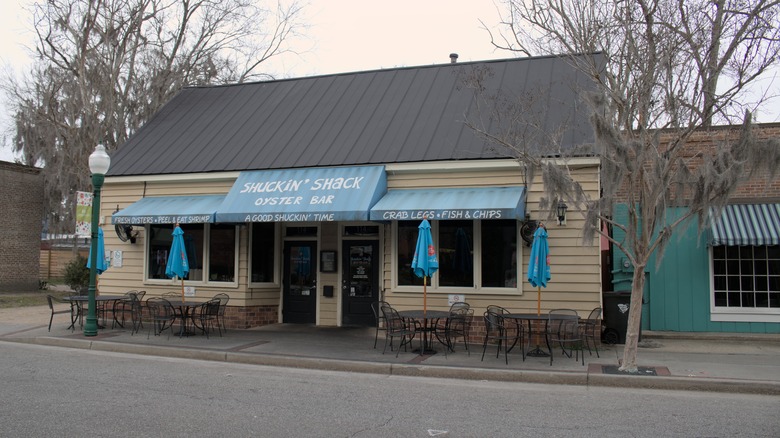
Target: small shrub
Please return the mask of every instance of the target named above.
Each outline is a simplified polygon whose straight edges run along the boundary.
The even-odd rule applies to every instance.
[[[74,291],[80,292],[89,287],[89,277],[90,271],[86,266],[87,260],[83,256],[79,255],[66,265],[64,273],[64,283]]]

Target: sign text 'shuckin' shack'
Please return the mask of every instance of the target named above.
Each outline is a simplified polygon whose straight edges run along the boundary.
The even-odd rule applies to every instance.
[[[245,183],[240,194],[258,193],[263,195],[256,197],[253,204],[257,206],[320,204],[333,204],[337,197],[341,195],[348,196],[349,191],[360,190],[364,176],[321,178],[312,180],[308,178],[298,179],[276,180]],[[317,218],[296,218],[274,217],[277,215],[266,215],[270,218],[247,217],[247,221],[288,220],[304,220],[311,219],[323,221],[329,220],[328,215],[316,214]]]

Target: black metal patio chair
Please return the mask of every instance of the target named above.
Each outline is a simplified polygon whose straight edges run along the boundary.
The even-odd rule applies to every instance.
[[[138,301],[138,294],[136,290],[132,290],[124,293],[121,299],[113,302],[112,313],[113,317],[112,326],[112,330],[118,325],[124,329],[128,316],[133,324],[133,332],[135,329],[139,308],[140,308],[136,302]]]
[[[472,321],[473,319],[474,309],[464,307],[460,307],[451,312],[445,323],[444,336],[446,346],[445,351],[445,357],[447,354],[447,350],[454,352],[455,345],[458,338],[462,339],[465,349],[470,357],[469,342],[468,343]]]
[[[380,309],[384,316],[387,328],[386,332],[385,345],[383,351],[384,355],[389,341],[392,349],[393,338],[401,338],[396,354],[396,358],[400,352],[402,345],[407,352],[407,345],[410,344],[418,332],[415,325],[407,321],[399,315],[398,311],[393,308],[389,305],[385,304]],[[421,341],[420,351],[423,351],[423,346]]]
[[[219,304],[218,321],[217,321],[220,331],[220,335],[227,332],[224,322],[224,318],[227,305],[229,301],[229,296],[225,293],[219,293],[213,296],[212,299],[219,299]]]
[[[50,319],[48,326],[48,331],[51,331],[54,314],[70,314],[70,323],[69,327],[73,332],[75,329],[75,324],[78,319],[80,312],[79,314],[78,302],[65,300],[51,295],[47,295],[47,301],[51,312]]]
[[[587,319],[581,321],[582,337],[584,338],[585,344],[589,351],[589,354],[592,355],[590,344],[592,343],[598,358],[599,357],[598,342],[601,337],[601,321],[602,307],[595,307],[590,313]]]
[[[497,343],[496,358],[500,355],[502,345],[505,357],[505,362],[508,366],[508,358],[509,344],[514,345],[518,335],[516,331],[506,325],[506,321],[502,315],[492,310],[486,310],[483,314],[483,318],[486,330],[483,345],[483,351],[481,360],[483,361],[488,343],[493,342]],[[524,361],[524,352],[523,359]]]
[[[146,306],[148,310],[150,321],[150,325],[147,336],[148,339],[152,331],[154,332],[155,336],[160,336],[164,330],[169,330],[168,336],[170,339],[170,335],[173,330],[173,326],[177,317],[174,308],[168,300],[158,297],[152,297],[146,300]]]
[[[550,361],[550,365],[552,365],[554,355],[552,351],[555,349],[554,344],[560,346],[562,353],[571,358],[576,350],[576,355],[575,360],[580,360],[579,354],[583,349],[583,342],[578,313],[571,309],[554,309],[549,311],[546,334],[548,344],[551,348]],[[582,365],[584,365],[584,351],[582,357]]]
[[[386,320],[382,311],[381,310],[381,306],[385,305],[390,306],[386,301],[379,300],[381,301],[372,302],[371,307],[375,320],[375,336],[374,349],[376,349],[376,345],[378,340],[378,335],[380,331],[385,332],[387,328]],[[392,350],[392,343],[391,345],[391,352]]]
[[[197,307],[192,315],[193,324],[209,338],[209,333],[216,327],[219,332],[221,338],[222,334],[219,322],[219,318],[220,298],[214,298],[206,302]]]

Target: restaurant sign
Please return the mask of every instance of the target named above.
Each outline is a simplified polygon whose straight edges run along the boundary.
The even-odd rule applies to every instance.
[[[523,220],[525,213],[524,193],[526,188],[519,186],[499,187],[441,188],[390,190],[371,210],[370,219],[377,221],[414,220],[491,220],[504,219]]]
[[[254,171],[245,171],[240,174],[221,206],[217,209],[216,222],[316,222],[368,220],[370,207],[386,193],[386,176],[383,166],[366,166]]]
[[[224,195],[192,195],[190,196],[177,196],[145,197],[117,212],[112,217],[112,224],[118,224],[141,225],[211,223],[212,224],[217,207],[224,201]]]

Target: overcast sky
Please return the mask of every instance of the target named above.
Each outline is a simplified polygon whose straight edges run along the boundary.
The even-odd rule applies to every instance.
[[[294,77],[395,67],[449,63],[449,53],[458,53],[460,62],[514,57],[510,53],[494,50],[487,32],[479,21],[494,29],[499,20],[499,14],[493,0],[398,0],[387,2],[364,0],[308,0],[304,22],[310,26],[307,32],[308,38],[299,42],[300,56],[291,55],[274,61],[269,70],[281,77]],[[3,12],[0,16],[0,63],[4,69],[11,68],[18,72],[24,70],[29,58],[23,45],[31,46],[30,18],[20,6],[30,4],[32,0],[0,0]],[[5,107],[0,100],[0,124],[4,146],[9,142],[9,125]],[[9,148],[0,147],[0,160],[14,161]],[[779,122],[779,110],[771,119],[760,117],[760,122]]]

